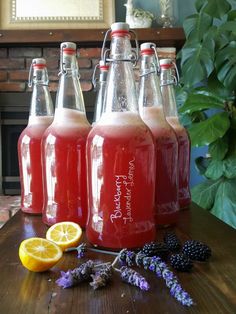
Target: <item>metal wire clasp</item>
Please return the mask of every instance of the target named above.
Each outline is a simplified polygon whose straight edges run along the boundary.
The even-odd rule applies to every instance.
[[[31,88],[32,87],[33,77],[33,64],[37,63],[35,61],[31,63],[29,72],[28,81],[28,87]]]
[[[136,47],[131,49],[132,53],[132,55],[130,59],[122,59],[116,60],[109,58],[108,59],[109,52],[110,54],[110,49],[106,49],[106,44],[108,36],[111,31],[109,28],[105,34],[102,47],[101,54],[101,59],[102,61],[103,59],[104,63],[116,61],[132,62],[134,67],[135,65],[136,67],[139,57],[139,51],[137,35],[135,31],[133,30],[129,30],[130,33],[134,34],[135,45]]]
[[[97,86],[97,84],[98,78],[97,80],[96,75],[97,70],[99,67],[99,63],[95,65],[92,77],[92,83],[94,87],[95,90]]]
[[[171,64],[174,66],[176,75],[172,74],[170,77],[172,78],[170,80],[162,81],[161,85],[159,86],[173,85],[177,86],[179,83],[179,73],[176,63],[172,60],[171,59]]]

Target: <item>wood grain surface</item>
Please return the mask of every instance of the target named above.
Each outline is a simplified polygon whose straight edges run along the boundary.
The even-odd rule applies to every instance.
[[[55,284],[55,280],[59,277],[61,270],[73,269],[83,261],[78,260],[74,252],[65,253],[61,261],[50,271],[42,273],[34,273],[27,270],[21,265],[18,255],[18,248],[21,241],[32,236],[45,236],[47,228],[41,221],[41,216],[31,216],[18,212],[0,231],[0,314],[58,313],[97,314],[108,314],[119,313],[123,314],[143,313],[148,314],[161,313],[236,313],[236,231],[196,205],[192,205],[190,210],[182,211],[178,225],[173,228],[182,241],[189,239],[197,239],[205,242],[211,247],[213,254],[210,260],[205,263],[194,263],[194,270],[190,273],[178,273],[177,275],[184,289],[190,293],[196,304],[190,308],[186,308],[178,303],[170,294],[162,279],[158,279],[153,273],[143,270],[139,271],[148,279],[151,287],[149,291],[143,292],[134,287],[122,282],[116,274],[111,283],[103,289],[94,291],[87,282],[71,289],[62,289]],[[100,253],[88,252],[85,257],[103,261],[111,261],[114,257]],[[162,240],[164,230],[158,230],[158,239]]]

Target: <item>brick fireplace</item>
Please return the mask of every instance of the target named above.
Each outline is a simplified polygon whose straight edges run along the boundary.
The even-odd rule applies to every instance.
[[[39,31],[0,31],[0,194],[14,195],[20,193],[17,151],[17,142],[19,135],[25,127],[27,123],[30,103],[31,91],[27,85],[29,68],[33,58],[42,57],[47,60],[47,64],[50,82],[49,88],[54,102],[58,85],[59,59],[59,50],[60,42],[65,41],[72,41],[77,43],[79,57],[78,62],[80,70],[80,81],[84,96],[86,111],[89,120],[92,121],[96,94],[93,88],[91,80],[94,66],[99,62],[104,30],[61,30],[50,32],[45,30]],[[182,29],[141,29],[137,31],[140,43],[147,41],[155,42],[159,47],[173,47],[180,48],[184,41],[184,37]],[[159,52],[162,57],[175,57],[175,54],[167,49],[161,48]],[[135,72],[136,79],[138,79],[138,68]]]

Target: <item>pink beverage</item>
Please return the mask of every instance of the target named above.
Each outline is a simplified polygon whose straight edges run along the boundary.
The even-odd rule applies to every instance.
[[[138,114],[129,112],[114,112],[103,115],[88,136],[87,146],[88,164],[88,175],[89,203],[90,213],[86,231],[89,241],[97,246],[115,249],[138,247],[143,245],[147,242],[153,241],[155,237],[154,218],[155,165],[154,160],[155,156],[154,152],[153,139],[148,128],[141,120]]]
[[[26,213],[37,214],[41,214],[43,205],[43,191],[41,157],[41,140],[44,132],[49,125],[52,121],[53,117],[42,116],[44,117],[34,117],[34,119],[31,118],[27,127],[23,131],[20,136],[18,142],[18,154],[20,175],[21,185],[21,207],[22,211]]]
[[[32,60],[29,76],[29,87],[33,86],[28,124],[21,134],[18,141],[18,154],[21,189],[21,208],[23,212],[33,214],[41,214],[43,205],[43,187],[42,176],[41,153],[41,140],[44,132],[53,120],[53,106],[48,86],[48,77],[45,58],[37,58]]]
[[[78,223],[83,227],[85,227],[87,216],[87,203],[86,168],[86,158],[85,149],[87,136],[90,130],[90,126],[87,121],[85,114],[79,112],[71,109],[62,108],[55,111],[55,119],[51,126],[46,130],[42,144],[44,149],[43,163],[44,167],[44,183],[46,190],[44,202],[43,219],[44,223],[51,225],[58,222],[65,221],[72,221]]]
[[[180,208],[185,208],[189,206],[191,202],[191,197],[189,187],[190,181],[189,183],[190,175],[189,173],[190,169],[190,150],[191,150],[189,137],[187,132],[185,128],[180,124],[178,118],[176,117],[167,117],[167,120],[174,130],[178,141],[179,157],[179,202]]]
[[[142,113],[142,118],[151,130],[156,142],[156,188],[155,201],[156,213],[155,211],[156,224],[164,226],[177,223],[179,215],[178,192],[178,143],[174,132],[165,119],[162,107],[152,106],[154,107],[144,107]]]
[[[174,84],[176,84],[176,78],[173,74],[173,68],[174,62],[170,59],[160,59],[161,73],[161,88],[163,99],[165,116],[167,121],[171,126],[175,132],[178,142],[178,148],[179,170],[179,205],[181,209],[189,206],[191,202],[191,197],[189,184],[190,172],[190,143],[189,138],[187,132],[183,126],[179,123],[176,101],[175,97]]]
[[[60,78],[56,101],[56,107],[54,120],[52,124],[45,133],[42,143],[42,147],[44,182],[44,195],[43,222],[48,225],[64,221],[72,221],[79,224],[81,227],[85,227],[87,216],[87,189],[86,166],[86,154],[85,149],[87,137],[90,130],[90,125],[87,120],[85,110],[82,92],[80,85],[79,78],[78,64],[76,56],[76,44],[71,42],[63,42],[60,47]]]

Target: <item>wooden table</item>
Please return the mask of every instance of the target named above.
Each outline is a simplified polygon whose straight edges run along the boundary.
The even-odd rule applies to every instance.
[[[81,262],[73,252],[64,254],[62,260],[50,271],[42,273],[29,272],[21,264],[18,257],[18,249],[20,242],[24,239],[34,236],[44,237],[47,228],[41,221],[41,217],[25,215],[19,212],[4,225],[0,232],[0,314],[22,313],[27,314],[35,313],[39,314],[50,313],[62,314],[79,313],[83,314],[142,313],[148,314],[157,313],[236,313],[236,231],[195,205],[191,205],[191,210],[182,211],[179,224],[175,227],[175,231],[183,241],[191,238],[200,240],[205,242],[212,248],[213,254],[212,258],[206,263],[195,263],[193,273],[178,273],[178,277],[183,287],[192,297],[196,303],[193,307],[187,308],[181,305],[171,296],[162,279],[158,279],[155,274],[147,271],[142,271],[152,287],[148,292],[143,292],[136,288],[120,281],[117,275],[110,285],[100,290],[95,291],[86,283],[70,289],[62,289],[55,284],[55,280],[59,277],[60,271],[74,268]],[[109,255],[88,252],[86,257],[109,261],[114,258]],[[158,238],[162,240],[163,229],[158,232]]]

